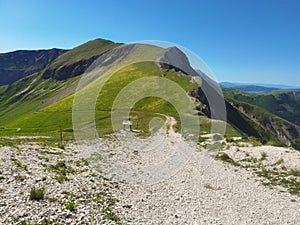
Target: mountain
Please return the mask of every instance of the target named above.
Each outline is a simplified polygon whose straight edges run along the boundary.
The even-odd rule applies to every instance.
[[[22,71],[26,71],[26,75],[17,78],[15,82],[0,86],[0,135],[43,135],[55,137],[59,136],[59,127],[62,128],[64,138],[74,138],[74,131],[89,129],[95,123],[97,135],[102,136],[113,131],[111,116],[114,112],[112,108],[121,91],[129,87],[133,83],[143,78],[162,77],[172,81],[179,85],[187,94],[194,106],[194,111],[188,112],[189,117],[197,117],[201,121],[200,128],[201,134],[209,133],[212,123],[226,122],[227,129],[226,133],[227,137],[242,135],[253,137],[265,144],[297,146],[299,136],[298,103],[298,94],[294,92],[280,93],[274,94],[275,101],[266,99],[260,95],[249,94],[235,89],[224,89],[225,101],[221,90],[216,82],[211,79],[203,72],[192,68],[186,55],[177,47],[163,48],[151,45],[139,44],[126,45],[102,39],[97,39],[83,44],[68,51],[61,50],[60,54],[50,59],[41,66],[31,63],[24,65],[12,60]],[[164,120],[166,115],[174,117],[177,121],[176,129],[180,131],[182,115],[179,115],[174,106],[168,100],[151,95],[139,100],[133,104],[129,115],[142,134],[146,135],[150,134],[149,124],[155,116]],[[152,86],[157,93],[160,91],[154,82]],[[131,91],[133,95],[139,93],[134,87]],[[80,123],[74,126],[74,119],[79,119]],[[227,109],[227,113],[222,111],[220,105]],[[116,117],[120,126],[122,118]],[[1,69],[9,68],[6,63]],[[166,91],[173,91],[166,86]],[[129,97],[122,102],[130,101]],[[91,96],[97,96],[95,101]],[[77,96],[83,96],[79,101]],[[75,117],[74,112],[79,112]],[[79,106],[85,109],[83,112]],[[0,77],[5,76],[0,73]],[[212,100],[214,104],[209,104]]]
[[[67,50],[57,49],[54,49],[47,50],[21,50],[8,53],[0,53],[0,85],[4,85],[11,84],[16,81],[24,77],[41,70],[50,63],[62,54],[67,52]]]
[[[236,86],[233,88],[243,91],[253,93],[267,93],[272,92],[277,90],[281,90],[278,88],[268,87],[253,85],[246,85],[242,86]]]
[[[230,88],[223,88],[223,92],[225,96],[230,103],[247,117],[256,122],[261,127],[266,130],[279,139],[282,143],[299,148],[300,126],[299,114],[300,114],[300,91],[279,91],[263,94],[248,93]]]
[[[112,131],[112,126],[110,118],[113,101],[119,92],[130,83],[138,78],[153,76],[162,77],[175,82],[189,93],[198,88],[201,78],[196,79],[197,72],[191,67],[186,56],[178,48],[172,47],[167,49],[149,45],[136,44],[132,45],[124,45],[101,39],[97,39],[83,44],[63,54],[49,64],[44,69],[18,80],[12,84],[0,87],[0,121],[1,135],[44,135],[57,136],[59,127],[63,129],[65,137],[73,137],[72,110],[76,89],[78,89],[79,80],[83,77],[82,71],[88,67],[93,68],[95,64],[105,74],[98,78],[88,76],[84,88],[77,90],[76,95],[89,94],[94,87],[101,86],[110,68],[123,68],[119,71],[115,71],[113,76],[106,82],[98,96],[96,104],[96,125],[99,135],[104,135]],[[180,117],[173,106],[165,100],[155,97],[148,97],[136,103],[131,112],[131,116],[146,136],[149,132],[149,123],[153,117],[158,116],[165,119],[162,114],[171,116],[177,119],[177,129],[181,128]],[[201,125],[203,132],[209,132],[210,122],[203,117]],[[94,105],[89,97],[81,102],[89,107]],[[239,135],[229,124],[228,129],[233,135]],[[86,120],[84,124],[90,124],[91,120]],[[80,118],[87,118],[85,115]]]
[[[58,80],[62,80],[73,77],[83,74],[88,67],[102,54],[120,45],[119,43],[115,43],[111,41],[102,39],[97,39],[88,42],[73,49],[69,51],[57,58],[51,63],[48,65],[42,75],[43,78],[52,78]]]
[[[275,84],[268,84],[252,83],[254,84],[248,83],[250,84],[244,83],[237,83],[225,82],[221,82],[220,85],[224,87],[230,88],[234,88],[243,91],[253,93],[267,93],[279,90],[300,90],[300,87],[294,86],[283,85]]]

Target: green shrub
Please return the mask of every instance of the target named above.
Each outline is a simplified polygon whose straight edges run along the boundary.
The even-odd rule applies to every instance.
[[[59,143],[58,146],[58,148],[63,149],[65,149],[65,145],[61,143]]]
[[[239,163],[235,161],[231,158],[225,153],[220,153],[222,154],[218,154],[216,157],[216,159],[218,159],[225,162],[229,163],[235,166],[240,166],[240,165]]]
[[[204,184],[204,186],[206,189],[210,189],[213,190],[214,188],[209,184]]]
[[[66,176],[64,175],[58,175],[60,176],[56,176],[54,179],[59,183],[62,183],[66,181],[67,181],[71,180]]]
[[[45,188],[43,187],[41,188],[32,188],[30,192],[30,200],[37,200],[37,201],[45,199],[44,198],[45,192]]]
[[[262,152],[261,155],[261,160],[265,160],[267,157],[267,153],[266,152]]]
[[[66,209],[70,211],[74,211],[76,207],[74,202],[68,202],[66,205]]]
[[[292,169],[289,173],[291,175],[296,176],[300,176],[300,170],[296,169]]]
[[[75,172],[73,168],[72,170],[72,167],[65,165],[67,164],[63,161],[61,161],[55,164],[56,165],[51,165],[49,166],[49,170],[58,174],[63,175],[67,175],[69,173],[73,173]]]
[[[118,223],[119,222],[121,221],[120,217],[115,214],[111,209],[112,208],[106,207],[105,206],[102,210],[102,213],[104,213],[104,218],[107,219],[111,220]]]

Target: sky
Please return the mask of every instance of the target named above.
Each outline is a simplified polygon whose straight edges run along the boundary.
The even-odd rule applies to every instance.
[[[98,1],[40,0],[0,0],[0,53],[21,49],[37,49],[60,48],[69,49],[93,39],[102,38],[118,42],[126,43],[144,40],[158,40],[176,43],[190,50],[203,59],[213,72],[217,81],[225,81],[251,83],[270,83],[300,86],[300,0],[187,0],[183,1],[155,0]]]

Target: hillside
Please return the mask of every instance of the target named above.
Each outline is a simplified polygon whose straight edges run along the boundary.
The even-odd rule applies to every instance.
[[[42,72],[42,77],[46,79],[50,78],[58,80],[62,80],[73,77],[83,74],[88,67],[102,54],[120,45],[120,44],[110,41],[102,39],[95,39],[97,40],[90,41],[84,44],[74,48],[68,52],[67,52],[59,57],[57,59],[47,66],[46,70]]]
[[[240,135],[252,137],[265,144],[298,146],[299,127],[293,124],[299,124],[297,115],[299,98],[297,92],[277,92],[271,95],[254,95],[231,89],[224,89],[226,101],[223,101],[223,97],[216,83],[205,74],[192,68],[186,55],[179,49],[175,47],[167,48],[141,44],[125,45],[102,39],[97,39],[83,44],[62,54],[37,71],[6,86],[0,86],[0,119],[1,135],[42,135],[58,137],[60,128],[62,128],[64,138],[74,138],[74,131],[92,130],[92,123],[96,128],[92,136],[98,135],[102,136],[110,133],[114,130],[111,116],[113,104],[120,91],[136,81],[154,77],[167,79],[176,83],[188,94],[188,98],[194,105],[194,110],[187,113],[191,116],[187,119],[196,118],[200,123],[201,133],[210,132],[212,125],[211,121],[228,121],[226,135],[230,137]],[[134,128],[140,130],[142,135],[150,135],[149,125],[154,117],[158,117],[165,121],[165,115],[174,117],[178,122],[175,126],[178,132],[182,127],[182,118],[167,98],[149,96],[136,102],[132,106],[129,116],[133,119]],[[84,108],[86,113],[82,114],[76,114],[76,107]],[[151,85],[149,84],[155,93],[159,93],[161,89],[155,89],[156,84]],[[193,132],[200,128],[194,125],[189,125]],[[227,118],[225,111],[220,110],[222,105],[227,108]],[[214,101],[214,106],[209,104],[208,98]],[[116,123],[120,124],[125,115],[122,115],[122,119],[118,119]],[[80,123],[76,125],[75,118],[80,118]],[[134,88],[131,92],[137,94],[138,89]],[[79,102],[76,96],[83,96]],[[96,73],[92,71],[101,71],[100,75]],[[90,96],[97,96],[96,100]],[[207,92],[211,96],[205,96]]]
[[[52,49],[48,50],[22,50],[6,53],[0,53],[0,86],[3,85],[11,84],[16,81],[24,77],[36,72],[41,71],[44,67],[50,63],[62,54],[67,52],[67,50],[57,49]]]
[[[300,110],[300,91],[278,91],[266,94],[249,94],[242,92],[237,92],[232,90],[228,90],[224,89],[224,92],[226,96],[231,98],[261,107],[269,111],[274,114],[300,126],[300,120],[299,116]]]
[[[89,61],[89,63],[83,65],[88,66],[94,61],[95,56],[104,52],[111,48],[112,42],[98,39],[79,46],[63,54],[55,60],[50,62],[38,71],[18,80],[11,84],[4,86],[0,86],[0,127],[6,127],[7,124],[26,116],[31,113],[38,112],[42,109],[74,93],[76,89],[77,82],[80,77],[76,76],[79,69],[74,65],[76,64]],[[44,120],[40,121],[42,125],[35,126],[31,126],[20,133],[27,135],[32,135],[38,133],[46,127],[50,126],[48,135],[51,135],[51,131],[59,129],[58,128],[54,118],[46,118],[47,124]],[[57,71],[61,71],[61,68],[66,68],[71,71],[74,78],[65,79],[55,72],[59,76],[45,78],[45,73],[50,70]],[[16,127],[6,129],[1,132],[2,135],[16,134]],[[69,121],[71,121],[71,117],[70,115]]]
[[[300,92],[294,91],[278,91],[270,93],[264,94],[253,94],[247,93],[234,89],[230,89],[224,88],[223,90],[225,96],[232,105],[237,108],[246,116],[254,121],[265,130],[269,132],[274,136],[278,138],[281,142],[287,145],[291,145],[298,149],[299,149],[299,140],[300,132],[299,123],[300,103]]]
[[[104,86],[99,94],[96,107],[96,124],[100,135],[111,132],[111,122],[109,118],[113,100],[121,89],[135,80],[150,76],[164,77],[177,83],[185,90],[189,91],[197,87],[197,83],[193,83],[191,78],[184,72],[178,69],[181,59],[186,59],[175,56],[162,57],[165,53],[168,54],[174,50],[170,49],[158,49],[151,46],[143,45],[133,45],[135,46],[124,47],[124,49],[117,48],[104,54],[98,59],[101,69],[105,70],[105,66],[112,64],[120,66],[120,59],[124,58],[121,62],[127,62],[141,60],[140,52],[143,52],[145,57],[156,59],[161,57],[162,66],[155,63],[147,62],[140,62],[131,64],[116,72]],[[43,134],[57,131],[60,125],[67,132],[72,131],[72,103],[75,95],[71,93],[67,96],[49,105],[32,112],[19,118],[14,117],[14,121],[4,124],[5,128],[4,132],[11,133],[15,133],[14,129],[20,128],[18,134],[35,133]],[[131,112],[132,118],[139,118],[134,121],[146,135],[148,131],[148,125],[152,117],[159,114],[164,114],[171,115],[178,119],[178,126],[180,126],[179,116],[171,105],[162,99],[150,97],[136,103]],[[73,84],[80,76],[73,81],[72,79],[60,80],[47,79],[40,77],[45,83],[49,82],[64,86]],[[101,77],[93,81],[78,93],[89,93],[93,88],[90,87],[101,85],[105,78]],[[53,96],[40,96],[44,102],[48,102]],[[174,61],[175,66],[167,67],[166,60],[170,61]],[[33,94],[29,89],[26,97],[29,101]],[[55,91],[55,96],[59,95],[60,91],[58,86]],[[84,101],[85,105],[89,105],[89,98]],[[6,113],[6,119],[2,121],[8,120],[10,113]],[[188,69],[193,70],[186,64],[184,70]],[[87,125],[91,121],[86,121]],[[105,64],[100,63],[105,62]]]
[[[246,92],[255,93],[267,93],[272,92],[277,90],[281,90],[278,88],[266,87],[254,85],[247,85],[243,86],[237,86],[233,88]]]
[[[120,44],[101,39],[96,39],[69,50],[38,70],[7,85],[0,86],[0,155],[3,159],[0,163],[0,224],[162,224],[166,223],[189,224],[258,224],[262,221],[273,224],[297,224],[299,220],[300,173],[299,162],[300,153],[292,148],[300,149],[298,117],[299,113],[299,93],[294,91],[279,91],[266,94],[251,94],[235,89],[220,89],[217,83],[200,70],[193,70],[188,58],[178,47],[164,48],[147,44]],[[124,120],[130,120],[132,126],[123,125]]]

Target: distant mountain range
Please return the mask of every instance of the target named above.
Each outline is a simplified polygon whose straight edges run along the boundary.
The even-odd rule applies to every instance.
[[[300,86],[293,86],[276,84],[272,84],[256,83],[240,83],[224,82],[220,82],[220,85],[224,87],[237,89],[240,90],[247,92],[260,93],[267,93],[279,90],[300,90]]]
[[[126,45],[102,39],[97,39],[83,44],[69,50],[56,49],[33,51],[17,51],[0,55],[0,135],[40,135],[57,136],[59,127],[62,128],[64,138],[74,138],[74,128],[72,122],[74,94],[82,95],[90,91],[89,87],[97,87],[105,83],[98,97],[96,105],[87,98],[82,102],[88,106],[93,106],[95,113],[96,132],[101,136],[113,131],[111,117],[112,105],[119,92],[130,83],[142,77],[157,76],[172,80],[182,87],[196,105],[193,114],[201,120],[200,129],[203,134],[210,131],[212,114],[219,116],[219,110],[210,105],[205,93],[211,93],[210,99],[218,103],[225,103],[221,91],[217,89],[218,84],[201,71],[192,68],[186,55],[177,47],[165,48],[142,44]],[[264,144],[283,145],[292,146],[300,150],[300,92],[287,90],[299,88],[284,85],[254,84],[243,84],[222,82],[223,90],[227,112],[227,118],[217,117],[227,123],[226,137],[241,135],[254,138]],[[130,112],[130,117],[135,118],[133,122],[138,125],[138,129],[149,134],[149,124],[152,118],[162,114],[174,117],[178,122],[176,126],[180,128],[180,118],[174,107],[165,100],[154,97],[150,97],[137,102]],[[87,68],[93,67],[95,60],[105,75],[96,79],[88,79],[87,88],[77,90],[78,83],[85,73]],[[108,66],[121,68],[109,80],[105,81]],[[90,126],[92,121],[83,114],[79,129]],[[129,66],[124,63],[129,62],[136,62],[137,58],[140,63],[133,63]],[[89,113],[88,109],[81,113]],[[147,61],[142,59],[147,56]],[[261,95],[256,93],[266,93]]]
[[[53,49],[47,50],[20,50],[12,52],[6,53],[0,53],[0,85],[10,84],[24,77],[34,73],[43,69],[47,65],[53,61],[59,56],[67,52],[67,50],[59,49]]]

